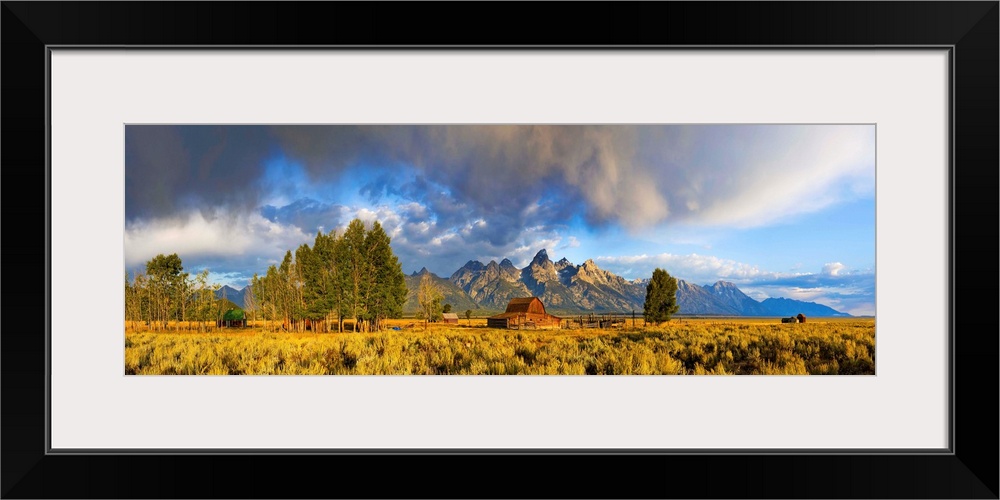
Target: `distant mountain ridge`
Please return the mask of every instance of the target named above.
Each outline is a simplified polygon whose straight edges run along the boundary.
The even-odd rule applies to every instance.
[[[224,285],[220,289],[215,291],[215,298],[220,300],[224,298],[232,302],[242,309],[245,308],[245,297],[250,291],[250,287],[248,286],[238,290],[228,285]]]
[[[563,258],[556,262],[550,261],[546,249],[541,249],[526,267],[519,269],[507,258],[498,263],[491,260],[487,265],[473,259],[453,273],[448,280],[462,290],[467,298],[482,308],[503,310],[512,297],[538,296],[551,312],[623,312],[643,310],[648,279],[628,280],[600,268],[590,259],[578,266]],[[760,302],[748,296],[731,282],[719,281],[711,285],[700,286],[678,279],[678,294],[679,314],[735,316],[788,316],[800,313],[810,316],[851,316],[820,304],[784,298],[770,299]],[[461,295],[452,289],[451,293],[456,297]]]
[[[424,268],[404,277],[408,292],[403,311],[410,315],[418,311],[417,291],[423,275],[429,275],[444,296],[442,303],[451,304],[453,311],[461,313],[467,310],[503,311],[512,297],[539,296],[549,313],[560,314],[643,311],[648,279],[627,280],[601,268],[591,258],[578,266],[563,258],[556,262],[550,261],[546,249],[541,249],[526,267],[519,269],[508,258],[486,264],[472,259],[445,279]],[[808,317],[848,317],[852,316],[821,304],[785,298],[768,298],[761,302],[746,295],[733,283],[720,280],[713,284],[701,286],[679,279],[677,297],[680,314],[723,316],[793,316],[801,313]],[[226,298],[244,309],[249,287],[239,290],[226,285],[216,291],[216,298]]]
[[[451,304],[453,312],[459,313],[469,310],[480,309],[480,305],[463,290],[451,281],[436,275],[424,268],[420,271],[404,277],[408,292],[406,301],[403,308],[404,312],[412,313],[419,310],[418,293],[420,283],[424,275],[429,275],[434,283],[442,293],[443,297],[442,304]]]

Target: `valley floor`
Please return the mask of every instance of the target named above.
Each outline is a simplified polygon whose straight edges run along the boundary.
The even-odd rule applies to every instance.
[[[383,375],[429,374],[470,375],[520,374],[525,375],[659,375],[712,374],[787,375],[826,374],[873,375],[875,371],[875,319],[821,318],[802,324],[781,324],[778,318],[678,318],[662,325],[644,326],[640,318],[633,328],[631,320],[613,329],[500,330],[486,328],[484,318],[462,319],[458,325],[430,324],[425,331],[423,323],[413,319],[391,320],[389,331],[373,333],[287,333],[273,330],[276,325],[255,325],[245,329],[222,329],[200,334],[193,325],[173,325],[178,331],[125,331],[125,373],[149,375],[291,375],[298,374]]]

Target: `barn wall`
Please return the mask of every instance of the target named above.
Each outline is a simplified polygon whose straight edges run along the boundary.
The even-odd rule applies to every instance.
[[[508,320],[505,318],[487,318],[487,327],[494,328],[508,328]]]

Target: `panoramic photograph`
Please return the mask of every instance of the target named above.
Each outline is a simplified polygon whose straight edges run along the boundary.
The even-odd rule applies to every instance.
[[[315,125],[135,125],[124,126],[124,374],[129,375],[875,375],[876,129],[874,124]]]

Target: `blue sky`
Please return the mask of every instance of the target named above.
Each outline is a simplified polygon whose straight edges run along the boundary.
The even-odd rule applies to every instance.
[[[543,247],[554,261],[564,257],[577,265],[588,259],[626,278],[648,278],[656,266],[698,285],[730,280],[754,298],[786,297],[822,303],[851,314],[874,314],[875,218],[875,127],[871,125],[650,125],[254,126],[127,126],[125,137],[125,269],[136,270],[157,253],[179,253],[188,272],[209,269],[214,280],[240,289],[255,272],[262,273],[288,250],[313,241],[317,231],[341,230],[351,219],[379,220],[392,238],[392,245],[407,274],[423,267],[446,277],[469,260],[510,260],[522,267]]]

